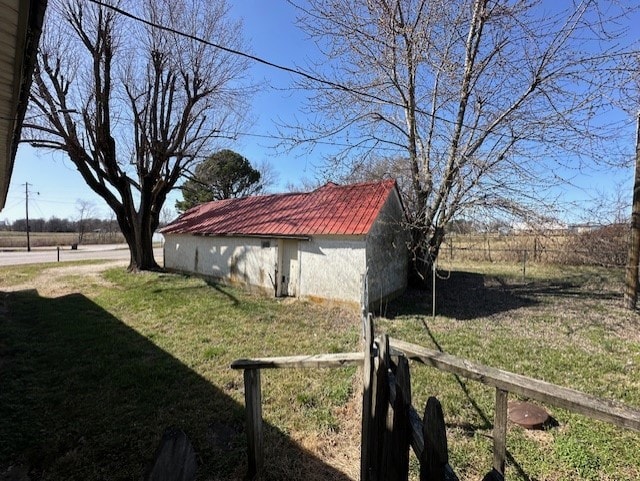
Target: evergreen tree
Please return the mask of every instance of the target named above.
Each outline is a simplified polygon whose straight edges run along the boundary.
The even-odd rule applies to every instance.
[[[222,150],[215,153],[196,166],[194,175],[185,182],[181,188],[184,199],[176,201],[176,209],[181,213],[201,203],[217,200],[242,197],[256,194],[262,190],[261,175],[259,171],[253,168],[248,160],[239,154],[230,150]]]

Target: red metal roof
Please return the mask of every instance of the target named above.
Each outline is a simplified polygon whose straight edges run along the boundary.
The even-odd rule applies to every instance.
[[[362,235],[368,233],[382,207],[392,191],[396,189],[395,179],[388,179],[383,181],[339,186],[331,182],[309,193],[298,193],[255,196],[237,199],[230,199],[202,204],[187,211],[160,231],[164,234],[174,233],[208,235],[282,236],[337,235]]]

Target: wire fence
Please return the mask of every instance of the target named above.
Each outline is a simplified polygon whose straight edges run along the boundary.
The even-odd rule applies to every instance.
[[[593,266],[613,268],[626,268],[626,259],[622,260],[614,259],[608,262],[602,259],[593,257],[591,251],[573,251],[571,259],[567,260],[565,252],[549,250],[542,254],[526,249],[484,249],[463,247],[453,248],[446,247],[446,251],[442,249],[439,256],[439,261],[470,261],[496,263],[537,264],[587,266]]]
[[[44,247],[67,246],[78,243],[87,244],[112,244],[125,242],[124,236],[119,232],[104,232],[100,231],[96,232],[85,232],[82,237],[82,242],[79,242],[79,234],[76,232],[30,232],[30,247]],[[0,233],[0,249],[27,249],[27,239],[26,232],[19,232],[5,231]]]
[[[447,238],[441,247],[438,258],[442,261],[463,261],[515,263],[532,263],[562,265],[591,266],[618,268],[627,266],[628,230],[619,228],[569,235],[542,236],[522,235],[503,236],[495,235],[484,235],[454,236]]]

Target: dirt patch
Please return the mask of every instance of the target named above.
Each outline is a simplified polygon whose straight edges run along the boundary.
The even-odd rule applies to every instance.
[[[4,292],[13,291],[18,291],[28,289],[33,289],[37,290],[39,295],[43,297],[55,298],[77,292],[77,278],[81,277],[83,286],[91,285],[96,286],[107,286],[111,284],[103,278],[101,274],[106,270],[114,267],[127,266],[127,261],[118,260],[116,261],[107,261],[103,263],[79,265],[63,265],[59,267],[44,269],[35,279],[31,280],[27,283],[10,286],[3,288]]]

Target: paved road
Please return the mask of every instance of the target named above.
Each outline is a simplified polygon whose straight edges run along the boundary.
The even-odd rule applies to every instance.
[[[129,252],[127,247],[122,244],[110,244],[106,245],[80,245],[77,250],[72,250],[67,246],[59,249],[59,262],[81,260],[95,259],[102,260],[118,260],[129,261]],[[0,251],[0,266],[52,262],[58,261],[58,250],[55,248],[34,248],[30,253],[25,250],[15,251]],[[161,266],[163,257],[162,248],[154,248],[154,254],[157,261]]]

